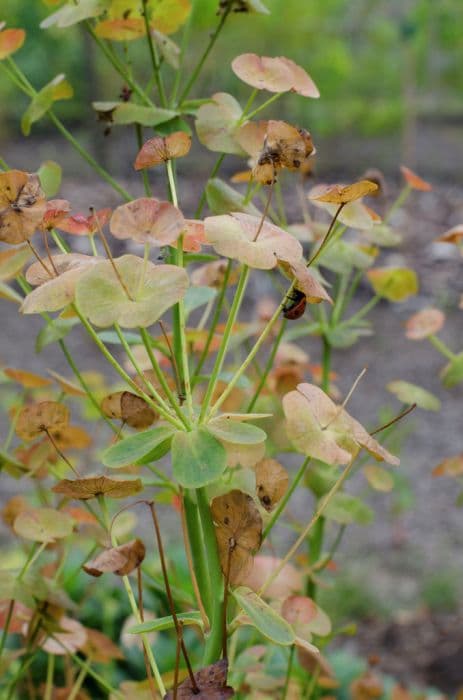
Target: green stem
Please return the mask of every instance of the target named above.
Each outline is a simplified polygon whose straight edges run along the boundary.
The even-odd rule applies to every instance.
[[[143,15],[149,51],[151,62],[160,100],[163,107],[167,107],[167,99],[160,73],[160,67],[156,49],[154,45],[148,18],[147,4],[147,0],[142,0],[143,8]]]
[[[124,697],[121,692],[115,689],[98,673],[91,668],[89,664],[78,656],[66,650],[66,652],[75,663],[90,676],[104,689],[113,697],[118,700],[124,700]],[[55,637],[54,640],[58,641]]]
[[[290,649],[289,654],[285,682],[282,693],[282,700],[286,700],[289,688],[289,685],[291,678],[293,664],[295,652],[295,645],[292,645]]]
[[[77,677],[69,695],[67,700],[76,700],[80,690],[87,675],[87,668],[81,668],[80,672]]]
[[[203,189],[194,217],[196,219],[200,219],[206,200],[206,194],[207,182]],[[226,154],[225,153],[221,153],[218,158],[214,165],[207,181],[208,183],[210,179],[214,178],[217,173],[218,172]]]
[[[271,104],[280,98],[280,97],[285,93],[281,92],[280,93],[276,93],[271,97],[250,113],[246,115],[246,119],[249,120],[253,118],[255,116],[261,111],[268,107]]]
[[[427,337],[429,341],[435,348],[439,352],[445,357],[451,361],[455,360],[456,356],[446,345],[440,338],[433,334]]]
[[[204,540],[204,547],[207,559],[208,571],[212,594],[212,608],[210,618],[211,629],[207,639],[203,659],[203,665],[207,665],[218,660],[222,649],[222,620],[224,593],[224,587],[216,535],[206,490],[202,488],[196,490],[198,505]]]
[[[383,220],[384,224],[388,223],[393,213],[398,209],[405,203],[412,191],[411,187],[407,182],[403,188],[385,216]]]
[[[257,386],[254,392],[254,394],[246,410],[247,413],[251,413],[267,380],[269,374],[273,367],[276,355],[285,331],[287,323],[286,319],[283,319],[278,333],[274,342],[266,364]]]
[[[248,266],[243,266],[241,272],[236,291],[230,311],[220,347],[217,356],[205,396],[202,404],[200,416],[200,421],[204,421],[206,415],[209,409],[210,403],[215,390],[219,375],[222,369],[229,343],[237,316],[243,300],[247,284],[249,278],[250,270]]]
[[[278,521],[292,496],[302,479],[310,462],[311,457],[306,457],[299,469],[291,485],[278,504],[277,508],[273,512],[271,517],[264,529],[262,535],[262,542],[267,538],[274,526]]]
[[[197,503],[187,492],[184,499],[185,513],[185,518],[192,557],[197,578],[200,583],[201,591],[201,598],[209,620],[212,616],[213,602],[213,593],[211,590],[211,584],[208,572],[207,561],[205,555],[204,537]]]
[[[53,682],[55,666],[55,656],[52,654],[48,654],[47,666],[46,683],[44,695],[44,700],[51,700],[53,691]]]
[[[329,394],[330,382],[331,356],[331,345],[329,341],[324,334],[322,337],[322,381],[321,385],[324,392]]]
[[[315,524],[311,536],[308,540],[309,550],[309,566],[314,567],[320,559],[323,549],[323,545],[325,529],[325,519],[322,515]],[[310,577],[307,583],[307,595],[314,600],[316,599],[317,591],[317,586],[314,580]]]
[[[155,105],[142,88],[134,81],[117,56],[113,51],[95,32],[90,22],[86,21],[84,24],[87,30],[94,40],[103,54],[127,84],[140,98],[145,104],[145,105],[154,107]]]
[[[182,104],[190,92],[198,77],[212,49],[220,34],[228,16],[231,10],[231,4],[229,4],[225,10],[218,24],[216,29],[212,35],[208,44],[204,52],[193,71],[178,100],[178,104]]]
[[[218,324],[220,319],[225,298],[228,287],[228,282],[232,267],[232,260],[230,259],[227,265],[219,295],[216,304],[215,309],[209,328],[207,339],[196,368],[193,374],[192,379],[193,382],[200,374],[203,366],[208,356],[210,347]]]

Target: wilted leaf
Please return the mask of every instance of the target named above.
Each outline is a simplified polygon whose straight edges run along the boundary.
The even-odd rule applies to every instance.
[[[253,500],[249,495],[237,490],[233,490],[226,494],[216,497],[211,504],[211,510],[216,529],[216,533],[222,570],[225,575],[229,574],[229,583],[238,584],[244,580],[252,567],[253,557],[260,547],[262,534],[262,519]]]
[[[102,411],[109,417],[121,420],[126,423],[131,427],[141,430],[148,428],[156,420],[157,415],[144,399],[128,391],[121,391],[109,395],[104,398],[101,404]]]
[[[72,98],[73,94],[73,88],[65,78],[65,74],[59,74],[39,91],[32,99],[21,120],[21,128],[24,135],[28,136],[30,132],[32,124],[40,119],[52,106],[55,101]]]
[[[416,273],[412,269],[406,268],[376,268],[367,271],[366,275],[376,294],[387,299],[392,302],[401,302],[418,292],[418,281]]]
[[[122,545],[105,550],[94,559],[88,562],[83,567],[84,571],[91,576],[99,577],[104,573],[114,573],[120,576],[128,575],[142,563],[145,557],[145,547],[143,543],[140,539],[135,539]]]
[[[183,131],[177,131],[164,137],[156,136],[144,143],[137,155],[134,165],[135,171],[165,163],[169,160],[179,158],[187,155],[191,147],[191,136]]]
[[[109,663],[116,660],[122,660],[124,656],[118,645],[113,642],[110,638],[98,630],[89,628],[85,628],[86,634],[86,641],[81,651],[87,657],[93,662],[98,663]]]
[[[58,539],[64,538],[70,535],[73,529],[73,521],[71,517],[65,513],[59,511],[52,508],[29,508],[20,512],[16,518],[13,525],[14,530],[20,537],[38,542],[52,542]]]
[[[41,189],[38,177],[19,170],[11,170],[0,173],[0,241],[14,245],[22,243],[30,238],[38,227],[45,213],[46,205],[43,193]]]
[[[291,60],[284,57],[260,57],[252,53],[247,53],[239,56],[232,61],[232,71],[244,82],[258,89],[264,89],[275,93],[291,91],[307,97],[318,98],[319,92],[315,84],[305,70]]]
[[[172,465],[174,478],[185,488],[200,488],[220,477],[226,467],[226,451],[222,444],[204,427],[200,426],[190,432],[176,432],[172,440]]]
[[[19,49],[20,49],[24,42],[27,33],[22,29],[7,28],[0,31],[0,61],[11,55]]]
[[[260,218],[241,213],[232,214],[205,218],[205,227],[206,237],[208,241],[220,255],[236,259],[245,264],[258,269],[270,269],[276,266],[280,260],[295,263],[302,258],[302,245],[288,233],[276,226],[266,221],[259,232]]]
[[[103,453],[102,458],[103,464],[111,468],[118,468],[135,463],[144,458],[147,458],[155,450],[166,441],[170,439],[176,430],[170,426],[157,426],[155,428],[127,437],[111,446]]]
[[[117,239],[125,239],[129,238],[140,243],[148,243],[158,246],[173,244],[185,228],[185,220],[180,210],[169,202],[163,202],[153,198],[140,198],[119,206],[113,213],[110,223],[110,231]]]
[[[295,634],[289,623],[285,620],[272,608],[255,593],[248,588],[244,587],[239,587],[233,591],[233,595],[236,601],[250,619],[252,625],[256,627],[262,635],[279,645],[288,646],[295,642]]]
[[[19,414],[15,429],[18,436],[22,439],[28,441],[33,439],[43,433],[48,431],[63,430],[68,425],[69,419],[69,409],[63,404],[52,401],[45,401],[22,408]]]
[[[443,326],[445,321],[445,314],[438,309],[432,308],[426,308],[412,315],[406,322],[406,337],[413,340],[420,340],[439,332]]]
[[[277,172],[283,167],[293,171],[301,169],[315,150],[310,133],[304,129],[298,128],[284,121],[270,120],[267,125],[262,146],[252,173],[253,179],[262,184],[270,184],[275,180]],[[248,136],[259,134],[258,128],[249,134],[244,132],[248,139],[248,149],[250,145]]]
[[[384,460],[392,464],[399,464],[398,460],[386,450],[364,429],[362,425],[348,414],[346,410],[336,404],[317,386],[305,383],[298,385],[296,391],[290,392],[283,397],[283,406],[286,418],[287,433],[289,438],[300,452],[330,464],[347,464],[358,452],[362,446],[379,461]]]
[[[394,480],[391,474],[381,467],[376,465],[368,465],[363,468],[363,472],[369,484],[374,490],[382,492],[390,492],[394,486]]]
[[[443,234],[436,239],[436,242],[440,242],[458,245],[463,242],[463,224],[460,224],[453,227],[448,230]]]
[[[58,226],[61,230],[73,235],[86,236],[95,234],[99,229],[104,227],[109,221],[112,211],[110,208],[105,208],[87,216],[83,214],[70,215],[60,220]]]
[[[98,327],[108,327],[117,321],[122,327],[131,328],[139,326],[146,327],[158,320],[166,310],[179,301],[185,293],[188,286],[188,277],[185,269],[171,265],[157,265],[132,255],[126,255],[114,260],[119,274],[131,298],[129,300],[116,275],[110,261],[100,262],[84,273],[79,279],[76,290],[76,301],[82,313]]]
[[[113,498],[124,498],[138,494],[144,489],[140,479],[130,480],[117,480],[103,476],[93,477],[81,478],[73,480],[66,479],[62,480],[52,487],[52,491],[68,498],[79,500],[88,500],[100,496],[105,496]]]
[[[439,411],[441,406],[440,400],[430,392],[414,384],[402,380],[398,380],[389,383],[386,388],[398,398],[402,403],[411,404],[415,403],[419,407],[426,410]]]
[[[216,152],[233,154],[243,156],[244,152],[234,136],[239,121],[242,115],[242,111],[241,107],[235,98],[227,93],[220,92],[213,95],[210,103],[202,105],[198,111],[195,124],[198,137],[201,143],[211,150]]]
[[[400,169],[405,180],[408,185],[413,189],[423,191],[432,191],[432,185],[424,180],[409,168],[403,165],[400,168]]]
[[[291,280],[296,280],[297,284],[295,290],[301,292],[305,297],[306,303],[313,303],[317,304],[326,301],[333,303],[330,296],[323,286],[307,267],[305,263],[302,261],[286,263],[284,262],[280,263],[280,267]]]
[[[194,673],[195,682],[199,689],[199,693],[193,688],[189,677],[178,686],[176,696],[180,700],[227,700],[235,695],[233,688],[227,685],[228,660],[222,659],[213,664],[205,667]],[[173,700],[174,696],[173,689],[165,695],[165,700]]]
[[[263,507],[270,512],[281,499],[287,491],[289,480],[288,472],[276,459],[267,458],[261,460],[255,465],[254,469],[256,477],[256,483],[257,495]]]

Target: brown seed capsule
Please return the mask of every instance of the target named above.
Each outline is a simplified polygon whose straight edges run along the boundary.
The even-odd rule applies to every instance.
[[[294,289],[286,298],[283,308],[283,314],[286,319],[291,320],[297,320],[303,315],[307,304],[307,299],[305,294],[298,289]]]

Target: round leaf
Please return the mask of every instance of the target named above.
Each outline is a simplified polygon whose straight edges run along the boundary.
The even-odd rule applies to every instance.
[[[174,478],[185,488],[200,488],[218,479],[226,468],[226,451],[222,444],[204,427],[200,427],[190,432],[176,432],[172,441],[172,462]]]
[[[113,236],[119,239],[125,239],[129,238],[140,243],[148,243],[158,246],[170,245],[176,241],[185,227],[185,221],[180,210],[169,202],[162,202],[153,198],[140,198],[119,206],[112,215],[110,223],[110,230]]]
[[[440,400],[430,392],[414,384],[402,380],[398,380],[389,383],[386,388],[397,397],[402,402],[408,404],[412,404],[414,403],[422,409],[433,411],[439,411],[441,406]]]
[[[291,60],[284,57],[261,57],[252,53],[247,53],[239,56],[232,61],[232,71],[244,82],[258,89],[264,89],[274,93],[291,91],[307,97],[318,98],[320,94],[315,84],[306,71]]]
[[[73,529],[73,519],[68,515],[52,508],[36,508],[34,509],[28,509],[19,513],[14,522],[14,530],[20,537],[37,542],[52,542],[58,539],[64,538],[70,535]]]

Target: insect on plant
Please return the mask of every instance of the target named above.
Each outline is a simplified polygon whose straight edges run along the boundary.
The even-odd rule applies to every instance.
[[[288,58],[242,53],[230,65],[236,79],[250,88],[246,106],[226,92],[196,96],[198,78],[221,33],[268,11],[260,0],[221,0],[214,29],[195,65],[189,59],[189,47],[205,43],[189,0],[78,0],[51,7],[42,23],[44,46],[49,32],[65,32],[76,25],[90,37],[113,72],[114,101],[92,103],[105,128],[133,130],[140,148],[133,155],[134,176],[126,186],[95,159],[58,116],[59,101],[73,98],[73,88],[62,73],[40,88],[31,84],[20,63],[25,31],[2,24],[0,39],[0,74],[29,99],[20,125],[26,137],[39,120],[46,118],[118,197],[117,207],[75,211],[71,202],[58,198],[61,168],[49,160],[30,174],[0,161],[0,292],[25,315],[40,315],[44,322],[35,342],[38,353],[58,345],[70,369],[65,377],[51,370],[48,377],[17,367],[3,367],[2,380],[12,393],[7,407],[10,427],[0,453],[2,479],[18,479],[17,494],[7,501],[2,514],[17,550],[0,573],[0,649],[2,698],[90,698],[307,698],[328,696],[337,683],[325,649],[339,632],[319,603],[319,594],[348,523],[368,523],[374,515],[368,505],[343,489],[350,476],[361,470],[374,490],[390,490],[398,458],[387,447],[399,422],[417,405],[434,409],[432,394],[401,380],[389,386],[402,405],[386,422],[365,427],[348,412],[347,403],[360,378],[351,377],[352,391],[344,398],[334,383],[333,355],[372,332],[366,316],[382,299],[397,304],[417,292],[418,281],[413,269],[380,266],[381,249],[401,243],[389,220],[391,212],[428,185],[406,168],[404,188],[390,208],[381,197],[378,182],[366,178],[350,184],[316,184],[313,178],[314,143],[308,129],[276,118],[282,100],[306,100],[309,123],[311,100],[320,98],[318,88],[305,69]],[[192,147],[216,152],[217,160],[198,195],[195,210],[184,215],[177,177]],[[411,340],[426,338],[450,361],[442,375],[447,386],[463,379],[463,363],[436,335],[444,321],[440,310],[423,310],[406,324]],[[99,376],[72,354],[68,335],[86,334],[113,374]],[[276,294],[250,311],[249,279],[270,278]],[[374,296],[353,312],[352,302],[362,282],[367,282]],[[244,169],[225,181],[227,155],[240,156]],[[153,172],[167,181],[168,199],[155,196]],[[302,519],[295,521],[292,508],[300,497],[306,503]],[[461,245],[461,230],[446,233],[448,242]],[[287,453],[297,456],[298,469],[288,468]],[[439,466],[439,473],[454,473],[454,462]],[[143,66],[134,47],[146,49]]]

